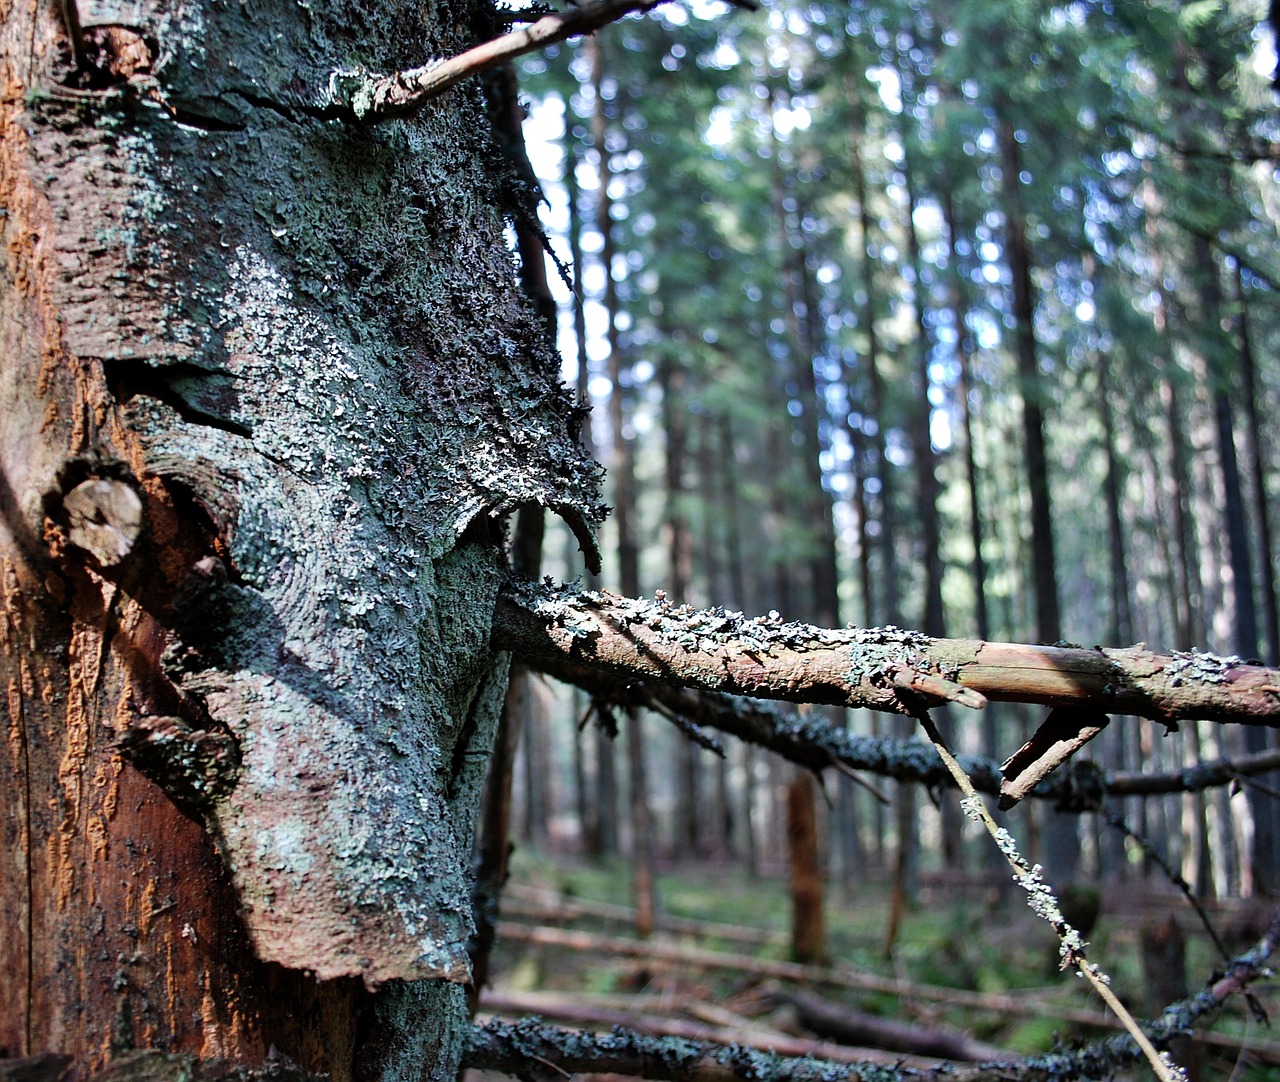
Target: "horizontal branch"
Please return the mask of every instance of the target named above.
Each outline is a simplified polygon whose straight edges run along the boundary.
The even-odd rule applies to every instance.
[[[1171,726],[1182,720],[1202,719],[1280,726],[1280,671],[1201,652],[1153,653],[1141,645],[1123,649],[1037,646],[932,637],[896,628],[830,630],[770,617],[748,618],[739,613],[672,606],[660,594],[654,602],[568,587],[515,585],[498,600],[492,637],[496,646],[513,651],[534,666],[561,659],[631,677],[751,697],[912,713],[929,702],[950,701],[977,708],[992,699],[1096,710],[1150,718]]]
[[[576,36],[588,34],[631,13],[647,11],[666,0],[599,0],[546,15],[527,27],[508,33],[450,58],[432,61],[416,68],[388,74],[341,70],[330,75],[329,104],[345,109],[355,120],[374,120],[409,114],[465,79],[529,53]]]
[[[585,691],[598,701],[621,707],[661,707],[660,714],[681,716],[688,725],[716,730],[767,750],[816,773],[832,767],[938,788],[954,788],[954,782],[932,745],[923,741],[859,735],[834,724],[819,713],[801,714],[769,702],[650,681],[636,681],[611,672],[553,657],[535,662],[536,670]],[[1094,807],[1103,796],[1143,796],[1200,791],[1280,768],[1280,748],[1212,760],[1167,772],[1105,771],[1088,759],[1075,759],[1038,784],[1030,795],[1074,807]],[[977,791],[999,797],[1002,777],[1000,761],[985,756],[958,756]]]
[[[597,1028],[619,1026],[652,1035],[743,1045],[785,1056],[812,1056],[836,1062],[878,1061],[888,1063],[908,1062],[902,1054],[798,1037],[772,1029],[760,1029],[753,1023],[748,1026],[720,1026],[640,1011],[633,1007],[622,1008],[599,1002],[599,997],[583,998],[553,993],[513,992],[494,993],[486,991],[479,1008],[481,1013],[510,1019],[531,1015],[560,1022]],[[929,1066],[929,1060],[913,1056],[908,1061],[917,1066]]]
[[[897,1079],[907,1082],[1045,1082],[1061,1079],[1101,1079],[1142,1058],[1135,1041],[1126,1034],[1094,1042],[1076,1050],[1055,1052],[1008,1063],[987,1063],[969,1067],[946,1064],[934,1069],[891,1068],[882,1063],[849,1064],[773,1055],[755,1049],[676,1037],[654,1037],[615,1028],[609,1035],[574,1032],[548,1026],[535,1018],[513,1023],[494,1021],[473,1029],[463,1060],[464,1067],[502,1072],[528,1080],[582,1073],[612,1073],[673,1082],[886,1082]],[[1250,983],[1269,973],[1264,967],[1280,936],[1280,918],[1278,914],[1262,940],[1249,952],[1234,960],[1207,989],[1166,1009],[1156,1021],[1144,1024],[1144,1032],[1158,1048],[1191,1031],[1195,1025],[1216,1012],[1231,995],[1244,991]]]

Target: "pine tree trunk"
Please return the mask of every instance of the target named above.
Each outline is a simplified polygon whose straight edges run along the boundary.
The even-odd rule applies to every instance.
[[[604,270],[609,372],[612,386],[609,407],[612,444],[611,466],[620,591],[628,597],[639,594],[639,552],[634,530],[635,500],[634,447],[626,429],[629,422],[624,404],[625,366],[619,326],[620,304],[614,267],[616,250],[610,189],[613,173],[609,143],[612,126],[606,95],[607,64],[602,41],[594,36],[587,40],[594,100],[592,130],[597,156],[597,228],[602,238],[601,259]],[[638,934],[647,935],[653,919],[654,876],[653,871],[652,826],[644,758],[642,721],[633,710],[628,710],[625,724],[633,871],[633,899]],[[613,806],[616,799],[611,780],[599,773],[598,797]],[[611,743],[608,751],[610,775],[613,755]],[[601,766],[605,766],[604,747],[600,744]]]
[[[1257,658],[1259,651],[1258,621],[1243,487],[1235,441],[1235,420],[1225,372],[1229,346],[1217,336],[1213,340],[1222,352],[1210,358],[1209,373],[1213,387],[1211,397],[1223,492],[1223,505],[1234,606],[1233,649],[1244,658]],[[1275,889],[1280,877],[1280,861],[1276,858],[1280,845],[1280,801],[1269,792],[1251,787],[1247,792],[1254,825],[1251,861],[1254,892],[1266,894]],[[1206,239],[1195,238],[1193,251],[1203,316],[1209,326],[1213,314],[1221,313],[1224,303],[1216,261]],[[1247,752],[1263,751],[1267,745],[1267,733],[1246,731],[1243,738]]]
[[[0,165],[7,253],[0,352],[0,674],[8,691],[5,750],[0,753],[0,1057],[59,1051],[73,1056],[72,1082],[133,1047],[187,1053],[254,1068],[273,1050],[332,1079],[454,1078],[465,1024],[471,833],[508,667],[488,642],[503,560],[487,514],[538,503],[563,509],[582,535],[598,511],[541,325],[517,287],[502,228],[516,207],[478,85],[450,94],[415,118],[365,126],[323,111],[331,73],[342,67],[400,68],[465,47],[480,28],[472,6],[277,4],[268,11],[189,3],[178,17],[155,2],[128,5],[133,25],[94,25],[120,6],[72,2],[8,7],[0,34],[5,86]],[[99,47],[73,47],[65,11]],[[74,57],[95,57],[95,71],[73,71]],[[525,440],[481,441],[518,427]]]
[[[1260,392],[1248,310],[1248,295],[1244,287],[1242,269],[1237,260],[1235,268],[1235,299],[1237,306],[1237,334],[1251,464],[1250,479],[1256,521],[1264,634],[1267,647],[1263,660],[1269,665],[1280,666],[1280,610],[1277,605],[1276,579],[1273,560],[1273,537],[1267,479],[1268,472],[1258,400]]]
[[[685,507],[685,483],[687,448],[687,407],[684,398],[686,375],[667,355],[658,360],[657,376],[662,398],[661,414],[665,433],[664,478],[664,539],[667,550],[667,575],[664,589],[676,604],[688,604],[692,566],[691,540]],[[678,739],[672,743],[673,777],[677,779],[675,809],[672,826],[673,852],[695,858],[702,853],[704,815],[697,747],[688,739]]]
[[[818,832],[814,805],[815,787],[811,774],[803,773],[796,776],[787,789],[787,834],[792,906],[791,960],[804,964],[820,964],[826,961],[826,941],[823,905],[823,880],[819,858]]]
[[[1052,644],[1062,639],[1043,402],[1044,397],[1034,326],[1034,286],[1031,275],[1032,260],[1022,199],[1020,153],[1007,101],[996,106],[1007,222],[1005,247],[1013,282],[1013,304],[1018,380],[1023,402],[1023,449],[1031,512],[1031,560],[1036,608],[1036,636],[1040,642]],[[1045,859],[1051,874],[1065,880],[1073,875],[1081,852],[1076,818],[1049,809],[1045,813]]]

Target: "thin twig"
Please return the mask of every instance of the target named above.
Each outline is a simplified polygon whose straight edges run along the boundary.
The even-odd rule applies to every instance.
[[[1011,834],[996,823],[926,711],[919,711],[918,719],[954,778],[963,795],[962,805],[967,815],[984,826],[1014,871],[1016,880],[1028,894],[1028,902],[1033,911],[1050,923],[1059,937],[1063,964],[1074,966],[1114,1012],[1148,1060],[1161,1082],[1187,1082],[1187,1075],[1166,1054],[1158,1051],[1142,1029],[1111,989],[1109,977],[1086,957],[1083,936],[1067,922],[1051,889],[1043,879],[1039,865],[1032,865],[1021,855]]]
[[[1160,869],[1171,883],[1178,888],[1195,911],[1225,963],[1230,961],[1230,956],[1224,943],[1214,927],[1207,913],[1199,902],[1186,879],[1173,868],[1147,838],[1129,826],[1122,815],[1098,809],[1107,824],[1135,842]]]
[[[389,74],[379,74],[356,70],[341,70],[331,73],[329,91],[330,104],[348,111],[355,120],[377,120],[411,113],[465,79],[529,53],[576,36],[588,34],[633,12],[646,12],[667,0],[598,0],[592,3],[543,16],[531,25],[501,36],[446,59],[432,61],[415,68]]]
[[[1280,790],[1256,779],[1242,775],[1233,780],[1243,787],[1247,787],[1273,798],[1280,799]]]
[[[671,709],[654,697],[650,697],[642,704],[670,722],[686,737],[700,747],[712,752],[722,759],[726,757],[724,749],[716,739],[704,733],[698,725]]]

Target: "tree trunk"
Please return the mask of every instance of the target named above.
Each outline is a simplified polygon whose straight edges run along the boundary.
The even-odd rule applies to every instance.
[[[502,226],[519,208],[477,86],[455,91],[413,118],[360,127],[326,108],[335,69],[405,67],[470,45],[481,9],[384,3],[369,9],[318,1],[264,12],[191,3],[179,18],[152,2],[130,5],[131,27],[93,25],[111,5],[63,4],[98,48],[73,47],[55,4],[10,7],[0,37],[5,83],[0,168],[8,267],[0,294],[1,674],[8,689],[0,891],[0,1055],[68,1052],[76,1080],[132,1046],[193,1053],[254,1067],[274,1048],[309,1071],[355,1078],[454,1077],[465,1023],[471,832],[508,666],[488,641],[502,558],[489,515],[540,502],[564,512],[582,538],[598,514],[590,472],[569,433],[572,411],[537,317],[518,290]],[[97,57],[96,70],[74,72],[71,57]]]
[[[826,961],[826,942],[823,903],[823,880],[819,857],[818,831],[814,805],[815,787],[811,774],[801,773],[787,787],[787,835],[792,907],[791,961],[805,964],[820,964]]]
[[[878,606],[873,601],[869,557],[868,509],[863,485],[856,486],[864,512],[859,528],[864,547],[860,557],[860,573],[870,623],[872,610],[876,620],[895,625],[901,622],[899,607],[900,588],[896,555],[896,516],[894,512],[894,468],[888,457],[886,431],[888,414],[877,325],[880,309],[873,254],[875,232],[860,141],[867,131],[866,110],[859,88],[850,78],[850,94],[855,104],[855,130],[851,147],[854,192],[859,208],[859,221],[863,253],[863,277],[865,300],[860,315],[867,341],[865,362],[868,399],[857,418],[850,417],[851,438],[855,451],[865,440],[865,417],[874,418],[874,431],[869,441],[874,452],[874,466],[879,482],[879,535],[881,600]],[[915,894],[914,872],[918,845],[918,823],[913,795],[906,788],[898,787],[895,793],[899,849],[897,889],[911,899]],[[877,849],[884,846],[885,815],[878,802],[873,809]]]
[[[1267,479],[1268,474],[1262,424],[1258,403],[1260,391],[1249,318],[1248,295],[1244,288],[1242,268],[1237,260],[1235,267],[1235,290],[1237,335],[1251,463],[1251,492],[1255,508],[1263,623],[1267,647],[1263,659],[1271,666],[1280,666],[1280,610],[1277,605],[1277,593],[1273,560],[1273,537]]]
[[[1008,102],[996,105],[1007,224],[1005,244],[1013,285],[1013,305],[1018,381],[1023,402],[1023,430],[1026,480],[1030,496],[1033,585],[1036,603],[1036,635],[1040,642],[1053,644],[1062,638],[1045,430],[1043,381],[1039,371],[1039,349],[1034,330],[1035,308],[1031,253],[1022,198],[1020,154],[1014,126],[1008,114]],[[1051,874],[1065,880],[1074,875],[1080,852],[1077,818],[1049,810],[1045,811],[1045,857]]]
[[[855,134],[852,146],[852,168],[861,229],[865,299],[860,316],[867,339],[865,362],[866,367],[868,400],[859,412],[874,419],[875,427],[871,440],[879,483],[880,528],[879,544],[882,560],[880,571],[882,601],[877,610],[877,618],[893,624],[900,623],[898,574],[895,543],[894,486],[893,467],[888,458],[885,432],[887,425],[886,393],[882,370],[877,327],[879,303],[872,250],[874,245],[874,219],[869,205],[865,169],[858,140],[865,129],[865,121]],[[861,434],[852,434],[855,448]],[[865,120],[860,108],[859,118]]]
[[[1036,601],[1036,634],[1041,642],[1051,644],[1061,639],[1047,454],[1044,430],[1044,398],[1034,326],[1034,287],[1031,276],[1031,256],[1022,201],[1018,144],[1006,106],[998,110],[1000,142],[1007,222],[1006,251],[1013,282],[1016,353],[1019,385],[1023,400],[1023,423],[1025,464],[1031,507],[1033,582]]]
[[[639,594],[639,552],[633,525],[635,509],[635,477],[634,448],[626,430],[629,423],[624,402],[624,388],[630,378],[623,354],[619,324],[620,308],[615,265],[616,248],[610,189],[613,173],[609,139],[612,120],[605,94],[607,77],[605,52],[599,36],[587,39],[594,99],[592,130],[597,156],[597,226],[601,239],[611,389],[609,409],[612,445],[611,466],[620,590],[628,597]],[[652,923],[654,886],[651,817],[649,813],[642,722],[633,709],[628,710],[625,726],[630,793],[629,808],[633,851],[633,896],[637,917],[637,931],[647,935]],[[612,776],[606,781],[604,769],[599,774],[598,798],[613,807],[616,800]],[[608,746],[608,774],[613,775],[613,743]],[[599,744],[600,766],[605,767],[605,746]]]
[[[692,564],[691,539],[687,517],[685,481],[688,437],[688,417],[685,399],[686,372],[666,354],[657,363],[657,377],[662,397],[661,414],[665,436],[663,537],[667,551],[667,575],[664,589],[676,604],[688,604]],[[689,739],[676,739],[672,745],[672,777],[677,779],[672,829],[673,853],[697,859],[702,853],[705,822],[697,748]]]

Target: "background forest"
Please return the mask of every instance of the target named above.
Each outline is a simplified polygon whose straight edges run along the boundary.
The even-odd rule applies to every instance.
[[[543,192],[566,375],[594,410],[583,434],[607,468],[604,587],[832,626],[888,624],[977,639],[1208,649],[1279,664],[1274,535],[1280,205],[1274,39],[1262,2],[1131,0],[1080,3],[769,0],[759,12],[670,5],[521,61],[526,141]],[[786,874],[788,789],[796,768],[724,736],[717,752],[678,719],[644,712],[628,720],[538,680],[526,702],[515,795],[524,874],[538,876],[537,852],[627,858],[627,867],[719,869],[720,883]],[[1171,874],[1202,899],[1257,898],[1280,887],[1279,774],[1265,774],[1202,792],[1119,798],[1083,817],[1023,804],[1004,820],[1055,883],[1095,884],[1136,904],[1135,881],[1168,894]],[[906,784],[831,775],[815,803],[826,881],[837,899],[866,901],[875,883],[892,893],[871,936],[891,945],[912,902],[1007,879],[993,846],[944,799]],[[1275,748],[1267,729],[1118,719],[1084,753],[1107,771],[1170,774],[1198,762]],[[1004,760],[1042,719],[1042,711],[998,704],[945,722],[958,749]],[[852,710],[832,717],[858,734],[911,737],[913,722]],[[543,572],[570,579],[582,570],[568,532],[549,534]],[[603,895],[627,891],[580,869]]]

